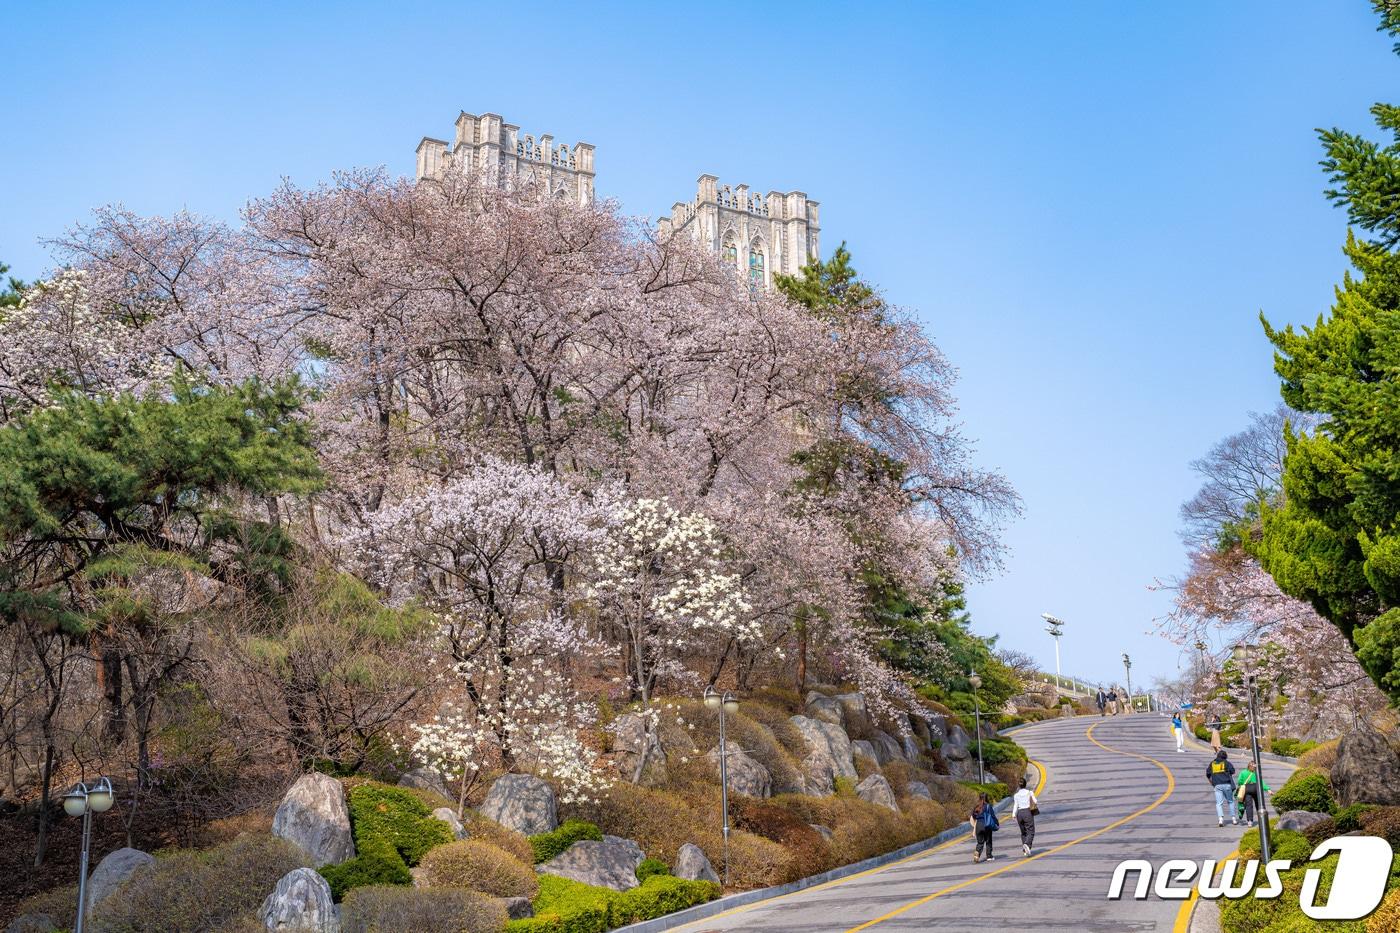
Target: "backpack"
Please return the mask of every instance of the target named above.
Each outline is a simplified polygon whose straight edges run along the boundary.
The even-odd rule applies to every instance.
[[[982,827],[995,831],[999,829],[999,821],[996,815],[995,810],[992,806],[985,806],[980,815],[975,814],[974,817]]]

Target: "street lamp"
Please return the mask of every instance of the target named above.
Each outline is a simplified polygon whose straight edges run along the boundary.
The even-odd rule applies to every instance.
[[[1064,622],[1056,617],[1048,613],[1043,613],[1042,617],[1047,623],[1046,632],[1053,636],[1055,644],[1055,649],[1057,688],[1061,686],[1059,682],[1061,676],[1060,657],[1060,639]]]
[[[1242,642],[1232,646],[1232,655],[1243,671],[1248,692],[1248,705],[1250,718],[1251,746],[1256,782],[1256,800],[1259,825],[1261,858],[1264,864],[1268,863],[1271,853],[1269,822],[1263,790],[1263,778],[1259,739],[1259,730],[1256,705],[1256,691],[1253,665],[1257,655],[1255,646]]]
[[[703,697],[706,708],[719,711],[719,723],[720,774],[722,806],[722,823],[724,870],[724,882],[727,887],[729,881],[729,843],[730,827],[727,794],[727,757],[726,714],[732,715],[737,714],[739,707],[738,700],[729,692],[720,693],[711,686],[706,685]]]
[[[1126,687],[1128,704],[1128,711],[1131,715],[1134,709],[1131,686],[1131,677],[1130,672],[1132,663],[1128,654],[1123,652],[1122,660],[1125,670]]]
[[[86,886],[89,859],[92,813],[104,813],[113,806],[115,799],[113,788],[108,778],[101,776],[92,787],[80,782],[61,798],[65,812],[70,816],[83,818],[82,839],[79,871],[78,901],[74,933],[83,933],[86,903]]]
[[[977,743],[979,784],[986,784],[983,761],[982,743],[980,731],[980,700],[977,692],[982,684],[982,679],[975,672],[970,671],[968,677],[969,682],[973,690],[975,707],[975,727]]]

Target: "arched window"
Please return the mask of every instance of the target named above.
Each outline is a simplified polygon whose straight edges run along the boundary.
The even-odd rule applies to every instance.
[[[733,239],[727,237],[724,244],[723,251],[723,261],[732,268],[737,266],[737,247]]]
[[[765,281],[765,258],[762,249],[756,245],[752,245],[749,254],[749,275],[751,283],[755,285],[763,285]]]

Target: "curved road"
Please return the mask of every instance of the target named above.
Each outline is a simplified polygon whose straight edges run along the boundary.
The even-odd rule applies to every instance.
[[[1207,859],[1224,857],[1234,850],[1244,827],[1217,827],[1212,795],[1204,773],[1212,751],[1192,741],[1184,753],[1177,753],[1167,719],[1153,713],[1106,718],[1090,717],[1047,721],[1012,734],[1043,769],[1044,780],[1033,856],[1022,857],[1016,825],[1006,818],[996,836],[997,856],[991,863],[973,864],[968,836],[890,865],[677,927],[687,933],[758,930],[774,933],[893,933],[923,929],[1081,932],[1173,931],[1183,900],[1110,901],[1106,896],[1114,867],[1123,859],[1143,858],[1157,865],[1169,858]],[[1290,766],[1265,762],[1265,783],[1277,789],[1289,775]],[[1230,755],[1237,768],[1244,764],[1244,751]]]

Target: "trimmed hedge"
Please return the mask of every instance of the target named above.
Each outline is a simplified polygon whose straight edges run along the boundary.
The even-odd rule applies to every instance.
[[[988,767],[1006,763],[1016,763],[1024,765],[1028,757],[1026,750],[1010,739],[1002,738],[982,739],[982,754],[984,765]]]
[[[639,881],[644,881],[648,878],[657,875],[671,875],[670,867],[662,860],[651,858],[644,858],[635,871]]]
[[[1345,834],[1359,830],[1362,826],[1361,816],[1374,807],[1370,804],[1358,803],[1337,810],[1334,816],[1336,834]]]
[[[1316,747],[1321,743],[1315,741],[1292,738],[1279,738],[1272,741],[1270,750],[1274,754],[1286,757],[1297,758]]]
[[[1298,810],[1330,814],[1337,808],[1328,776],[1320,771],[1310,772],[1299,770],[1273,796],[1273,804],[1279,812]]]
[[[467,839],[436,848],[427,854],[420,864],[421,874],[428,885],[435,887],[453,887],[473,890],[497,897],[535,897],[538,892],[537,875],[531,866],[523,863],[501,848],[486,841]]]
[[[408,868],[417,864],[428,851],[453,840],[453,832],[446,822],[435,819],[420,798],[409,789],[380,784],[360,784],[352,787],[347,794],[349,814],[357,855],[346,862],[317,869],[330,885],[334,899],[339,902],[353,888],[371,885],[409,885],[413,880]]]
[[[1008,785],[1003,782],[990,782],[982,784],[972,781],[959,781],[958,783],[976,792],[986,792],[994,804],[1009,795],[1010,791]]]
[[[364,852],[342,863],[323,866],[317,869],[329,884],[334,901],[340,902],[352,889],[367,886],[406,886],[411,884],[412,877],[408,867],[396,852],[378,850]]]
[[[506,933],[602,933],[619,926],[655,918],[715,899],[721,892],[720,886],[710,882],[686,880],[659,874],[649,877],[639,886],[628,891],[619,892],[549,875],[540,877],[540,893],[534,903],[535,917],[509,921],[505,927]]]
[[[1282,894],[1272,900],[1248,896],[1235,900],[1220,900],[1222,929],[1239,933],[1253,933],[1314,930],[1324,926],[1302,914],[1299,904],[1299,896],[1306,871],[1320,868],[1322,876],[1318,888],[1320,898],[1331,888],[1339,858],[1336,852],[1316,862],[1302,862],[1279,874],[1284,889]],[[1325,929],[1339,933],[1378,933],[1382,930],[1389,931],[1395,927],[1368,927],[1368,920],[1327,922]],[[1392,862],[1388,888],[1400,887],[1400,856]],[[1262,870],[1256,881],[1256,888],[1268,882]],[[1246,854],[1242,842],[1241,853]]]
[[[355,889],[345,899],[342,910],[342,930],[346,933],[397,933],[408,930],[418,933],[500,933],[507,919],[505,907],[501,901],[473,892],[455,889],[409,888],[393,886],[368,886]]]
[[[530,836],[529,841],[535,864],[547,862],[561,854],[576,842],[585,840],[602,841],[603,835],[596,824],[578,819],[568,819],[553,831]]]

